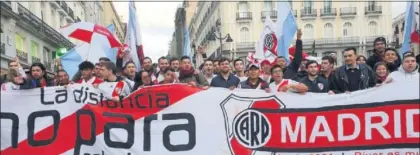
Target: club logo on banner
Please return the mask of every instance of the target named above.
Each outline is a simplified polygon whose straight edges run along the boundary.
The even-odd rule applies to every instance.
[[[298,109],[287,109],[284,103],[275,96],[264,98],[254,98],[242,97],[231,95],[225,101],[221,103],[221,107],[224,114],[226,131],[228,136],[227,138],[232,155],[253,155],[265,152],[269,152],[273,154],[277,152],[313,152],[336,151],[367,150],[371,150],[395,148],[419,148],[419,139],[420,122],[419,115],[419,105],[418,101],[411,100],[401,101],[393,101],[378,103],[370,103],[316,108]]]

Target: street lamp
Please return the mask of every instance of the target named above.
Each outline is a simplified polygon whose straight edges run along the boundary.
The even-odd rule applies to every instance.
[[[227,34],[223,37],[222,38],[222,33],[220,29],[221,25],[220,21],[217,21],[216,24],[217,29],[218,33],[218,37],[216,34],[216,32],[212,32],[210,35],[209,33],[208,40],[213,40],[213,41],[217,39],[218,41],[219,39],[220,44],[220,48],[219,52],[222,53],[223,49],[222,51],[222,44],[224,40],[227,42],[233,42],[233,40],[228,32],[228,34]],[[217,59],[217,53],[218,53],[216,50],[215,56]]]

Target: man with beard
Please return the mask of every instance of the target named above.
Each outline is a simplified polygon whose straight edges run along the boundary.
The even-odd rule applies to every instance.
[[[219,61],[220,69],[220,74],[219,74],[214,78],[212,80],[210,85],[213,87],[218,87],[227,88],[232,90],[236,88],[238,85],[240,81],[237,77],[230,73],[229,68],[230,70],[230,65],[229,67],[230,62],[229,59],[225,58],[221,58]]]
[[[211,83],[212,79],[217,76],[214,74],[213,61],[208,59],[204,61],[203,71],[205,79],[206,79],[208,83]]]
[[[157,79],[158,84],[160,81],[164,80],[165,76],[163,72],[164,71],[168,68],[169,68],[169,62],[167,58],[165,57],[160,57],[158,60],[159,73],[158,71],[155,75],[155,76]]]
[[[170,61],[170,68],[172,68],[175,72],[177,75],[178,77],[179,75],[179,70],[180,62],[178,58],[172,58]]]
[[[265,92],[270,92],[269,88],[268,83],[261,78],[260,77],[260,69],[259,65],[255,64],[251,64],[248,68],[249,76],[246,81],[241,81],[238,87],[238,88],[243,89],[259,89],[267,91]]]
[[[244,61],[241,59],[238,59],[234,60],[234,66],[235,72],[235,76],[239,78],[241,82],[245,81],[247,80],[247,76],[245,74],[244,65]]]
[[[219,62],[220,61],[216,59],[214,60],[213,61],[214,74],[218,74],[220,71]]]
[[[135,63],[132,61],[128,61],[122,68],[124,77],[127,77],[125,78],[133,82],[135,78],[137,71],[137,69]]]
[[[274,93],[279,92],[288,92],[288,91],[300,93],[305,93],[308,89],[308,87],[304,84],[300,83],[290,79],[284,79],[283,76],[283,70],[280,65],[276,65],[272,67],[270,71],[272,75],[271,76],[273,79],[275,81],[269,84],[270,92]]]
[[[308,75],[302,78],[302,79],[300,82],[304,84],[308,87],[308,92],[321,93],[325,93],[329,91],[329,84],[327,80],[321,76],[318,76],[319,71],[318,64],[316,61],[311,60],[306,63],[306,67],[308,72]]]
[[[322,56],[321,71],[320,76],[321,76],[326,79],[327,79],[329,83],[330,82],[332,81],[333,74],[335,61],[333,57],[331,56],[324,56],[323,58]]]
[[[373,45],[374,43],[373,55],[369,57],[366,63],[368,65],[372,68],[374,68],[375,64],[378,62],[383,61],[386,45],[386,39],[383,37],[379,37],[375,39]]]
[[[69,84],[70,82],[68,73],[64,70],[59,70],[57,73],[57,82],[56,86],[65,86]]]
[[[48,78],[46,74],[47,74],[46,69],[44,65],[40,63],[33,63],[30,68],[30,73],[32,80],[34,80],[36,84],[36,88],[43,87],[55,86],[54,85],[54,80]]]
[[[349,93],[354,91],[366,89],[372,87],[376,86],[376,79],[375,74],[370,67],[365,64],[357,64],[356,60],[357,56],[356,47],[345,48],[344,53],[345,65],[338,68],[333,75],[333,79],[331,83],[331,89],[328,94]]]
[[[154,75],[156,71],[154,70],[152,61],[150,57],[145,57],[143,61],[142,68],[144,70],[148,72],[150,76],[151,75]]]
[[[194,69],[192,66],[191,62],[191,58],[187,56],[183,56],[181,59],[180,75],[179,78],[180,83],[186,83],[192,86],[196,87],[200,87],[206,89],[207,89],[209,84],[202,74],[196,74]]]
[[[81,75],[82,79],[80,79],[77,83],[86,85],[90,85],[96,87],[101,83],[104,81],[97,77],[99,75],[101,75],[100,72],[101,67],[99,63],[95,64],[97,65],[95,66],[90,62],[88,61],[84,61],[78,66],[82,76]],[[96,76],[93,76],[93,70],[95,67],[95,74]]]

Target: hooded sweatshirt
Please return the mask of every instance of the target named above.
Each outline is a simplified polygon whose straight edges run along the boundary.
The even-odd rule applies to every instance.
[[[419,72],[417,71],[419,67],[418,63],[416,69],[412,72],[406,72],[401,65],[398,69],[398,71],[393,72],[390,74],[389,75],[386,81],[392,80],[393,81],[408,81],[419,80]]]

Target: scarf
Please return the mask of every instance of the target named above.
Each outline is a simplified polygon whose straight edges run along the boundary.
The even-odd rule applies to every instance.
[[[386,75],[381,77],[382,76],[377,76],[377,80],[381,81],[382,84],[383,80],[384,82],[388,75],[387,73]]]
[[[180,79],[188,77],[192,77],[194,73],[194,69],[192,68],[189,70],[184,70],[182,67],[180,70],[180,73],[179,77]]]

